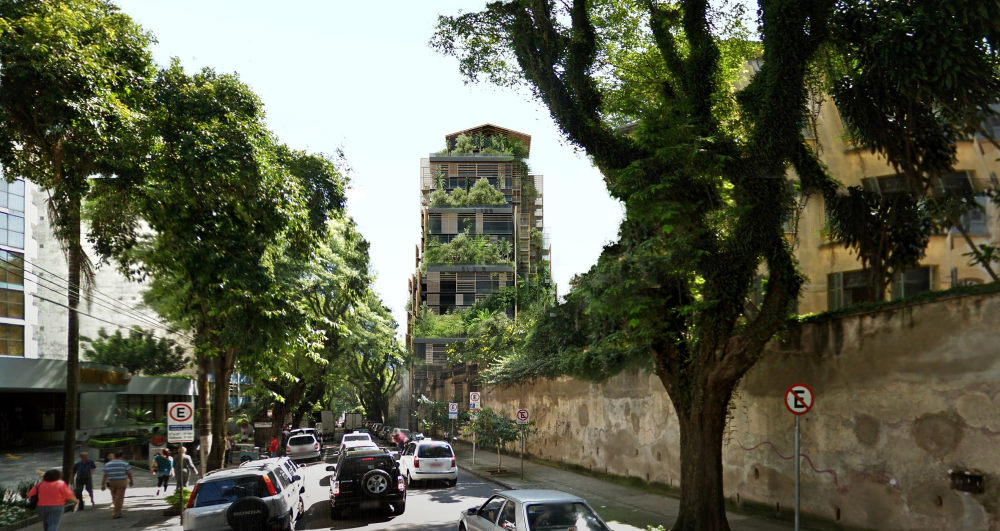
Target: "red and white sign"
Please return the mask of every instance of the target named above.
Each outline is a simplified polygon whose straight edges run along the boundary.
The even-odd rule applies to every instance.
[[[814,402],[814,395],[812,389],[806,384],[798,383],[791,386],[786,390],[785,397],[785,406],[792,414],[801,415],[808,413],[812,409]]]
[[[515,417],[517,424],[528,424],[530,417],[529,410],[522,408],[517,410]]]
[[[167,443],[181,443],[194,442],[195,438],[194,433],[194,424],[193,420],[194,410],[193,402],[171,402],[167,404]]]
[[[470,410],[474,410],[480,408],[481,396],[479,392],[470,392],[469,399],[469,406]]]

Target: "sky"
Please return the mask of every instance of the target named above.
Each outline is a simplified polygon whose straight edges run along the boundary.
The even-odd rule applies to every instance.
[[[486,123],[490,123],[532,135],[529,163],[532,172],[544,175],[544,220],[552,246],[552,273],[561,295],[565,293],[573,275],[586,271],[595,262],[605,244],[615,239],[623,211],[621,204],[608,196],[601,175],[584,155],[563,139],[546,109],[525,90],[503,89],[485,84],[464,84],[455,58],[439,55],[427,45],[439,15],[479,9],[486,3],[478,0],[385,0],[376,3],[341,0],[306,1],[196,0],[117,0],[121,9],[155,36],[154,59],[163,66],[176,56],[190,73],[209,66],[218,72],[235,73],[260,96],[266,107],[268,126],[290,147],[332,155],[342,149],[353,172],[347,208],[371,246],[370,255],[378,292],[404,329],[408,279],[415,270],[415,247],[419,240],[419,159],[444,147],[444,135]]]

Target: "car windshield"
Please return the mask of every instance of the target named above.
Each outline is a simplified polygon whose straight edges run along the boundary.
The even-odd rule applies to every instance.
[[[291,446],[306,445],[310,445],[315,443],[315,439],[310,435],[304,435],[300,436],[295,436],[290,438],[287,444]]]
[[[581,531],[608,531],[607,527],[601,523],[599,519],[587,505],[577,502],[551,502],[528,505],[526,510],[529,527],[529,531],[566,531],[570,530]]]
[[[417,452],[417,457],[426,458],[449,458],[453,456],[452,448],[447,443],[443,443],[439,444],[424,444],[419,446]]]
[[[267,497],[268,495],[264,483],[258,476],[245,476],[232,478],[221,478],[211,481],[202,482],[197,487],[194,506],[201,507],[231,503],[240,498],[248,496]]]

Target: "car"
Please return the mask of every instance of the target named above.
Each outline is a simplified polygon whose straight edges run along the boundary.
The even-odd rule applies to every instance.
[[[279,530],[291,530],[304,511],[302,497],[302,479],[297,475],[287,477],[286,469],[278,459],[259,460],[253,465],[245,463],[239,467],[219,470],[208,473],[195,483],[183,514],[183,530],[188,531],[213,530],[234,528],[241,529],[250,525],[256,528]]]
[[[320,444],[320,450],[323,450],[323,445],[322,434],[314,428],[298,428],[290,431],[290,437],[298,435],[313,435]]]
[[[299,472],[299,466],[287,456],[281,456],[254,460],[241,463],[240,467],[252,467],[259,466],[263,464],[274,463],[278,464],[284,472],[287,480],[292,483],[296,484],[302,494],[305,492],[304,482]]]
[[[320,459],[322,454],[321,447],[318,441],[314,435],[303,435],[293,435],[287,441],[285,451],[286,455],[293,460],[305,460]]]
[[[370,428],[369,432],[373,434],[377,434],[381,431],[380,430],[383,425],[383,423],[374,423]]]
[[[418,482],[439,480],[446,482],[449,486],[453,486],[457,483],[458,473],[455,455],[453,449],[447,442],[430,440],[425,440],[410,442],[399,456],[399,469],[409,487],[414,487]]]
[[[561,491],[534,489],[500,491],[481,506],[471,508],[462,513],[459,524],[459,531],[492,531],[498,529],[513,531],[547,531],[572,529],[576,531],[609,531],[608,526],[582,498]]]
[[[390,453],[381,449],[361,449],[341,453],[336,464],[328,466],[327,471],[335,472],[330,478],[330,515],[332,519],[340,519],[345,509],[380,509],[398,515],[405,511],[407,489],[403,477],[399,472],[397,464]]]
[[[373,441],[369,440],[353,440],[342,443],[337,452],[338,454],[347,451],[351,451],[362,448],[373,448],[377,449],[378,447]]]
[[[365,432],[355,431],[354,432],[346,433],[342,436],[341,441],[342,446],[345,442],[354,441],[363,441],[374,442],[372,438],[371,434]]]

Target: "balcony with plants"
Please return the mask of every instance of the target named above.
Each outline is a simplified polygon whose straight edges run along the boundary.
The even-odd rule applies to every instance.
[[[444,187],[443,178],[439,176],[437,188],[430,194],[429,203],[430,208],[456,208],[480,206],[491,206],[506,205],[507,201],[503,193],[484,178],[477,180],[468,190],[461,188],[456,188],[449,191]]]
[[[513,266],[513,245],[510,240],[502,239],[493,240],[486,236],[478,236],[467,233],[463,233],[456,236],[448,242],[442,242],[436,239],[428,239],[426,245],[421,266],[425,272],[427,265],[506,265]]]
[[[488,135],[481,133],[476,133],[472,135],[462,134],[457,136],[453,145],[447,146],[444,150],[431,154],[431,157],[510,157],[514,159],[522,159],[527,158],[527,150],[521,142],[503,135]]]

